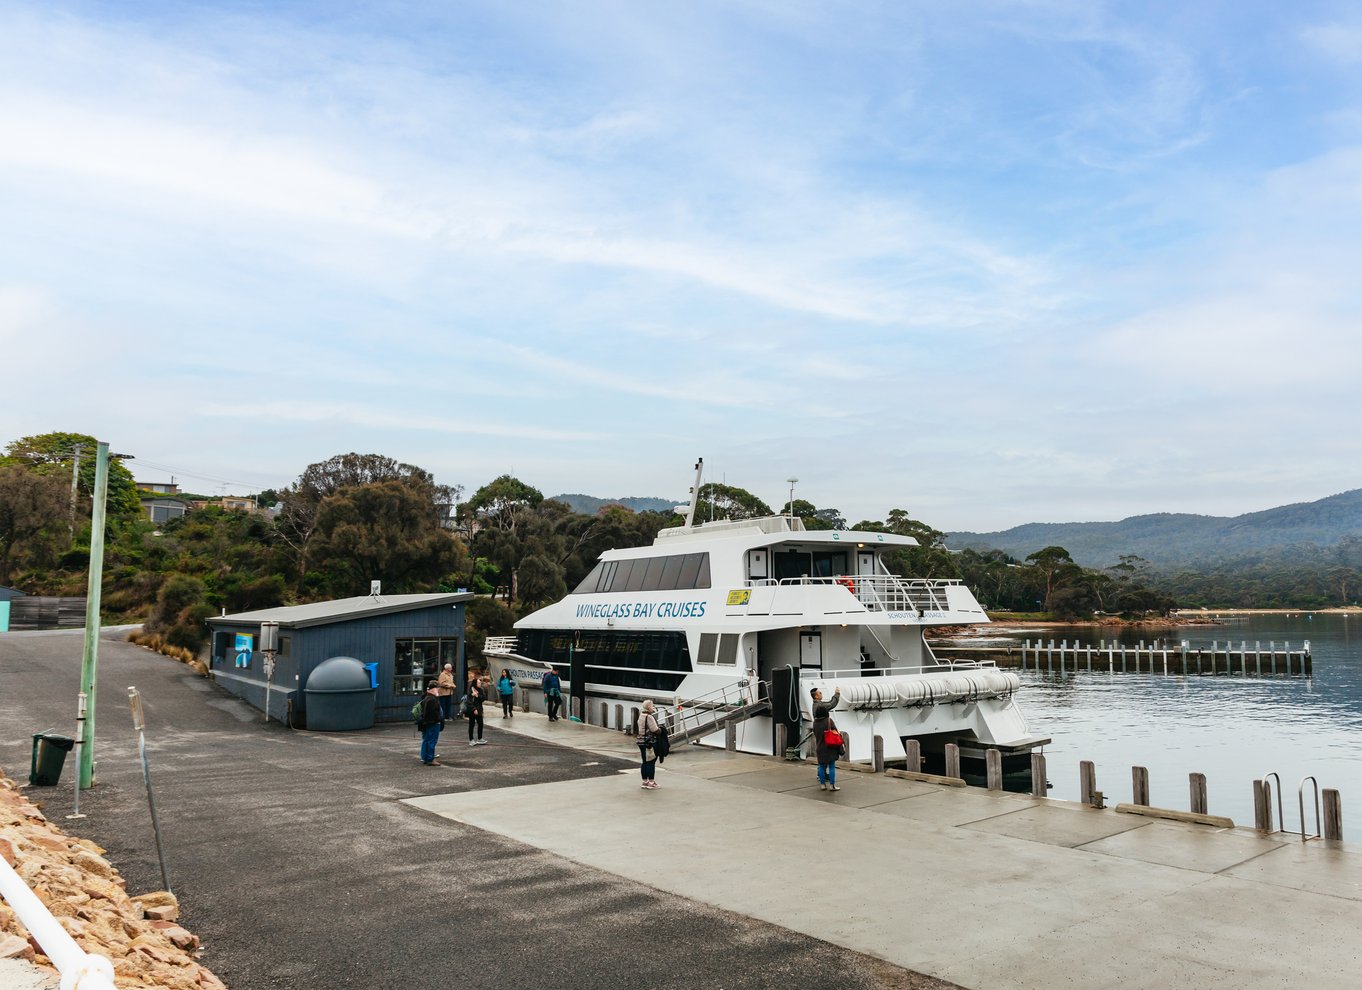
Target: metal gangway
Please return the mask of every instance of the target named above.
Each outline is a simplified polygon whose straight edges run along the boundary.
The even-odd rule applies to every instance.
[[[658,721],[667,727],[671,742],[675,744],[689,742],[725,729],[729,726],[770,711],[770,705],[766,682],[753,678],[731,683],[706,694],[688,699],[676,698],[672,705],[658,705]]]

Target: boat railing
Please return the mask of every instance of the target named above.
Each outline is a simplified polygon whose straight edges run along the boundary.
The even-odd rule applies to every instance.
[[[518,638],[514,636],[488,636],[483,647],[483,653],[506,654],[514,653],[518,644]]]
[[[845,589],[870,611],[900,612],[915,611],[919,613],[949,611],[946,588],[964,583],[957,579],[909,579],[891,575],[877,574],[873,575],[841,575],[822,577],[805,576],[781,579],[751,579],[746,584],[755,587],[838,586]]]
[[[870,668],[859,667],[843,669],[823,670],[811,675],[816,680],[857,679],[870,676],[922,675],[945,674],[962,671],[979,670],[998,670],[996,660],[984,660],[962,659],[956,660],[942,659],[937,664]]]

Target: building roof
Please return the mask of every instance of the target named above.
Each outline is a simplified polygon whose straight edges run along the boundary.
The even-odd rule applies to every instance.
[[[267,621],[277,621],[281,627],[301,628],[441,605],[455,605],[474,599],[473,592],[455,593],[365,596],[292,606],[280,607],[212,617],[207,620],[210,625],[256,624]]]

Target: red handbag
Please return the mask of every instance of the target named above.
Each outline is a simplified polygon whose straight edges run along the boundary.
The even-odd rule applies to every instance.
[[[843,744],[843,738],[841,733],[835,728],[829,728],[825,730],[823,740],[825,745],[829,747],[841,747]]]

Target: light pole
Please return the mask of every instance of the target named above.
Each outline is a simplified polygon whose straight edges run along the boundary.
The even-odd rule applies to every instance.
[[[788,514],[793,518],[793,514],[794,487],[799,479],[795,477],[786,478],[788,484],[790,485],[790,491],[789,500],[787,508]]]
[[[108,442],[96,442],[96,467],[93,497],[86,614],[80,688],[87,700],[88,706],[82,726],[79,766],[79,787],[87,790],[93,782],[98,643],[100,628],[100,605],[109,463],[110,456],[131,460],[131,455],[110,455]]]

